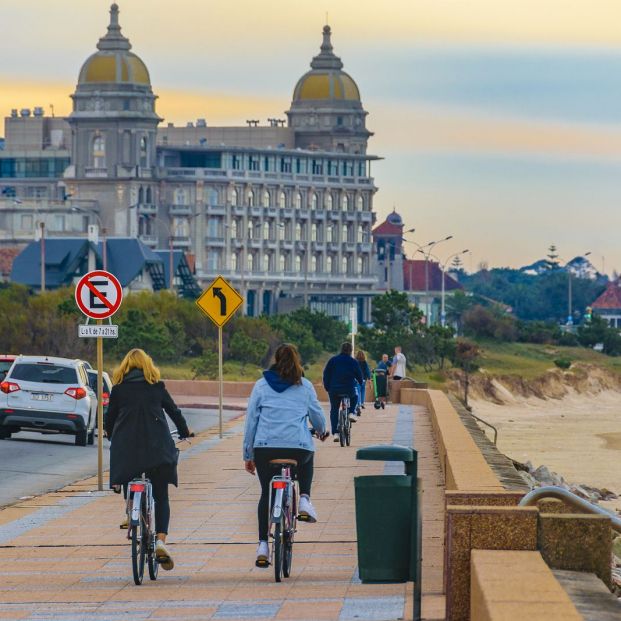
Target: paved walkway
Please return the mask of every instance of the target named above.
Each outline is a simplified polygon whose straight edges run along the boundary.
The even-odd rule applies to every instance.
[[[387,620],[412,618],[412,584],[362,585],[357,577],[353,475],[382,473],[384,463],[355,461],[355,447],[378,443],[406,442],[415,424],[421,456],[420,470],[425,479],[425,566],[423,615],[429,619],[441,619],[441,554],[438,555],[443,518],[439,512],[438,467],[426,411],[407,406],[391,406],[384,412],[367,408],[363,417],[353,428],[353,448],[344,450],[330,441],[318,447],[313,499],[321,520],[315,525],[302,524],[294,550],[292,577],[279,585],[273,582],[273,571],[255,568],[257,481],[241,468],[241,421],[229,422],[223,441],[211,432],[201,434],[182,455],[179,488],[172,491],[171,541],[177,567],[171,572],[161,571],[156,583],[147,580],[140,588],[132,584],[128,545],[117,525],[124,509],[117,495],[96,492],[93,478],[0,512],[0,619],[26,619],[56,621],[139,619],[292,619]]]

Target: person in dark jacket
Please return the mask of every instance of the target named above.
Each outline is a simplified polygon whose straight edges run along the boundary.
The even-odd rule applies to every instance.
[[[193,435],[179,409],[160,380],[160,373],[150,357],[142,349],[131,349],[114,373],[113,382],[105,424],[106,435],[110,438],[110,485],[115,488],[122,485],[127,496],[127,483],[144,473],[151,482],[155,504],[155,521],[157,537],[155,554],[163,569],[173,569],[174,562],[165,544],[170,518],[170,508],[168,496],[168,484],[178,485],[177,468],[178,452],[170,432],[164,412],[172,419],[182,439]]]
[[[350,419],[355,422],[354,412],[357,404],[356,383],[362,384],[363,380],[360,365],[352,356],[353,349],[351,343],[347,342],[342,344],[340,353],[329,360],[323,372],[323,385],[330,398],[330,417],[332,434],[338,434],[338,413],[342,395],[350,396]],[[337,436],[334,441],[339,441]]]

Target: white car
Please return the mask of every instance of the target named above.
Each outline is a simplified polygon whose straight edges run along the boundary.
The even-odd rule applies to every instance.
[[[6,439],[21,430],[36,431],[44,433],[59,433],[75,435],[75,445],[82,446],[94,443],[94,431],[96,423],[97,398],[89,383],[84,361],[64,358],[35,356],[18,356],[0,385],[0,439]]]

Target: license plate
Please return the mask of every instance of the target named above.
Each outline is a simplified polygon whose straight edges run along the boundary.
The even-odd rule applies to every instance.
[[[33,400],[42,401],[50,401],[52,400],[52,396],[51,394],[39,393],[34,393],[32,394],[32,398]]]

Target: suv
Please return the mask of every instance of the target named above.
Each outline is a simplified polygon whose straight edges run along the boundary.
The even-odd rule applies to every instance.
[[[17,356],[14,355],[0,354],[0,382],[5,379],[6,375],[13,363]]]
[[[112,383],[108,373],[102,371],[103,389],[103,415],[105,420],[109,404],[110,395],[112,388]],[[86,369],[90,386],[97,396],[97,377],[98,373],[96,369],[88,368]]]
[[[12,434],[21,430],[38,431],[44,433],[62,433],[75,435],[75,445],[82,446],[94,443],[94,430],[96,423],[97,398],[89,383],[86,369],[83,361],[64,358],[32,356],[18,356],[0,385],[0,439],[10,438]]]

